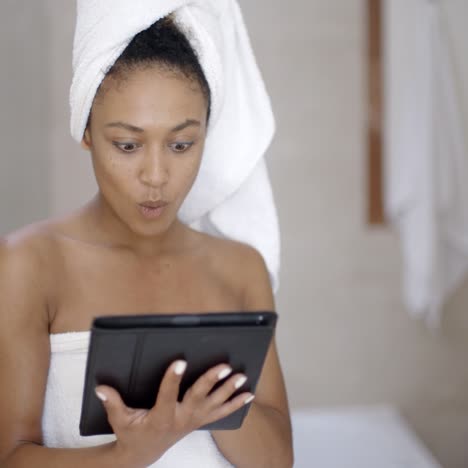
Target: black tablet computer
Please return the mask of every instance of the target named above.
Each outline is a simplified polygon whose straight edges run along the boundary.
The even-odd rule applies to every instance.
[[[85,436],[113,433],[102,403],[95,394],[95,386],[102,384],[115,388],[129,407],[149,409],[154,405],[159,385],[166,370],[174,360],[183,359],[187,361],[187,368],[182,379],[179,398],[208,369],[220,363],[229,363],[234,372],[243,372],[249,379],[233,396],[248,391],[254,393],[275,328],[278,315],[274,311],[254,312],[192,314],[106,316],[96,318],[92,326],[86,370],[80,425],[80,435]],[[230,415],[199,429],[238,429],[250,408],[246,405]]]

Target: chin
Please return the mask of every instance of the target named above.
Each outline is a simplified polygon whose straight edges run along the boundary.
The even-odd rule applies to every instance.
[[[166,220],[159,220],[134,224],[130,227],[133,232],[137,235],[143,237],[154,237],[159,236],[166,233],[171,227],[174,223],[176,219]]]

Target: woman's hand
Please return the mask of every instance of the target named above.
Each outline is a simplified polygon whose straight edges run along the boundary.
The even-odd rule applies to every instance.
[[[97,395],[102,400],[106,410],[109,422],[117,438],[115,448],[119,453],[119,459],[128,462],[129,466],[144,467],[150,465],[160,458],[167,449],[195,429],[229,415],[251,401],[254,395],[247,393],[243,393],[228,401],[232,394],[245,383],[246,377],[241,374],[233,375],[216,390],[210,393],[216,383],[228,376],[233,371],[225,364],[215,366],[202,375],[186,392],[182,402],[178,402],[179,386],[186,367],[186,361],[175,361],[167,370],[160,385],[155,405],[150,410],[129,408],[125,405],[117,391],[110,387],[101,385],[95,388]]]

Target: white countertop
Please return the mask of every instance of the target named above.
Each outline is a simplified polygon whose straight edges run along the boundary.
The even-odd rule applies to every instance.
[[[292,412],[294,446],[295,450],[295,468],[442,468],[396,410],[390,406],[380,406],[376,407],[367,407],[335,409],[310,409],[296,410]]]

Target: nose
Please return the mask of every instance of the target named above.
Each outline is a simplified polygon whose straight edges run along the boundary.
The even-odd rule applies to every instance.
[[[139,174],[141,182],[146,185],[154,188],[158,188],[166,184],[169,179],[169,170],[167,162],[162,151],[148,151],[144,156],[140,170],[140,174]]]

